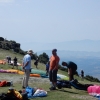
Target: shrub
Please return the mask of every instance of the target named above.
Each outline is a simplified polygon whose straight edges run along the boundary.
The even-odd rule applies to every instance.
[[[46,64],[49,60],[49,56],[45,53],[41,54],[39,56],[39,61],[42,63]]]
[[[24,51],[20,49],[19,48],[19,53],[23,55],[25,55],[25,51]]]
[[[98,78],[94,78],[93,76],[86,75],[85,78],[86,79],[92,82],[100,82],[100,80]]]
[[[0,37],[0,41],[4,41],[4,38],[2,37]]]

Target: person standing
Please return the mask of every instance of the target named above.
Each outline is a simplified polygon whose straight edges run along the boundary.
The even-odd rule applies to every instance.
[[[83,81],[84,79],[84,72],[85,71],[81,70],[81,77]]]
[[[58,67],[59,61],[60,59],[58,55],[57,54],[57,49],[53,49],[52,52],[52,56],[50,57],[50,61],[49,74],[49,79],[51,83],[51,87],[48,89],[52,90],[56,90],[57,77]]]
[[[68,63],[66,62],[62,62],[62,65],[67,67],[68,69],[69,81],[74,80],[74,76],[76,72],[77,68],[77,66],[74,62],[70,61]]]
[[[11,63],[11,57],[9,55],[8,61],[10,65]]]
[[[38,68],[37,65],[38,67],[38,57],[35,62],[34,63],[34,64],[38,70]]]
[[[50,62],[51,61],[47,62],[46,67],[46,76],[48,76],[49,70]]]
[[[13,65],[12,69],[13,69],[15,65],[16,66],[18,70],[17,60],[16,56],[13,60]]]
[[[11,57],[9,56],[6,57],[8,64],[11,64]]]
[[[29,76],[30,78],[31,66],[31,57],[33,53],[32,49],[31,51],[30,49],[25,56],[23,58],[22,66],[24,71],[24,75],[22,83],[22,88],[26,88],[28,86]]]

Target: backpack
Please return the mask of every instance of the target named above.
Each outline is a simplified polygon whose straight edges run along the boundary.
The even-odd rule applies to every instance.
[[[8,96],[11,96],[16,99],[13,100],[23,100],[21,93],[18,91],[13,89],[9,89],[7,93]]]
[[[7,85],[7,81],[1,81],[0,83],[0,87],[6,86]]]
[[[27,86],[25,90],[27,93],[28,98],[31,98],[33,96],[34,92],[34,88],[28,87]]]
[[[19,99],[14,95],[10,93],[1,93],[0,96],[0,100],[21,100]]]

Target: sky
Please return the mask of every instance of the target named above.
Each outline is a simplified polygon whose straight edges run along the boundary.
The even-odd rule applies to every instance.
[[[30,48],[34,49],[38,51],[42,49],[38,46],[36,45],[40,44],[42,48],[42,45],[44,43],[54,43],[66,41],[81,40],[87,39],[94,40],[100,40],[100,0],[0,0],[0,37],[3,37],[7,39],[8,40],[14,40],[19,43],[21,43],[22,49],[26,49]]]

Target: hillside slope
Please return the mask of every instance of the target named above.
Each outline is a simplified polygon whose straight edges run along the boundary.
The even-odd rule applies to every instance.
[[[44,98],[34,98],[37,100],[55,100],[55,97],[58,100],[66,100],[67,97],[67,100],[96,100],[96,98],[91,96],[88,96],[90,95],[86,92],[88,91],[79,90],[72,87],[72,89],[65,88],[63,89],[57,90],[53,92],[51,91],[52,92],[48,92],[48,96]],[[0,73],[0,81],[2,80],[6,80],[10,81],[13,80],[14,85],[13,89],[14,88],[18,90],[22,89],[21,88],[21,84],[23,76],[23,75],[14,74]],[[31,77],[29,81],[29,85],[32,87],[36,87],[46,89],[44,90],[49,91],[50,83],[48,78],[41,78]],[[16,56],[18,58],[18,62],[21,63],[22,61],[23,55],[16,53],[11,51],[5,50],[0,49],[0,59],[5,59],[5,57],[9,55],[10,56],[13,58]],[[80,82],[86,84],[98,84],[99,86],[99,83],[94,82],[90,82],[86,80],[82,81],[80,77],[75,76],[76,79]],[[3,65],[0,65],[0,69],[12,69],[10,68],[12,67],[7,64]],[[45,71],[45,65],[41,63],[39,63],[38,68]],[[5,92],[7,91],[9,87],[2,87],[2,89],[0,89],[0,92]],[[59,70],[58,73],[65,75],[67,75],[67,72],[66,72]],[[36,69],[34,65],[34,60],[32,60],[32,68]]]

